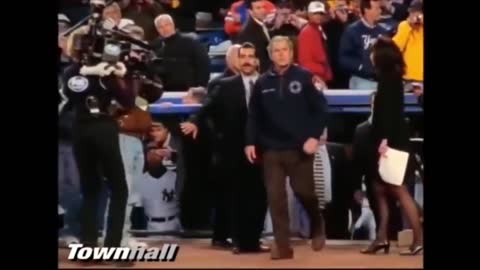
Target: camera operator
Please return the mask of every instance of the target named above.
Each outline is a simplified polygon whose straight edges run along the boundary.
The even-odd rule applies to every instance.
[[[141,205],[138,184],[142,177],[142,173],[144,168],[144,154],[142,141],[148,132],[150,128],[152,121],[150,114],[140,108],[135,103],[137,96],[144,97],[148,103],[156,101],[162,95],[162,89],[158,87],[153,83],[147,83],[136,74],[135,64],[142,62],[142,57],[146,52],[133,44],[129,53],[127,65],[129,70],[124,78],[124,82],[120,86],[124,92],[132,93],[128,102],[122,106],[116,105],[113,109],[113,114],[116,118],[120,128],[120,148],[129,192],[124,224],[122,246],[136,247],[139,246],[147,247],[146,243],[137,241],[128,231],[131,226],[130,218],[133,207]],[[123,30],[128,33],[130,37],[140,40],[144,40],[144,32],[142,28],[136,25],[127,25]]]
[[[155,20],[155,24],[161,37],[153,42],[153,46],[158,56],[164,59],[164,73],[162,77],[166,91],[187,91],[190,87],[207,86],[210,74],[209,67],[209,58],[206,49],[196,40],[183,34],[177,32],[175,28],[175,24],[171,16],[167,14],[161,14]]]
[[[404,21],[399,24],[397,33],[393,38],[394,41],[403,53],[404,60],[406,64],[406,71],[403,79],[408,82],[423,82],[423,65],[424,67],[423,58],[424,46],[423,42],[424,38],[423,19],[423,5],[422,1],[416,0],[411,3],[409,10],[409,17]]]
[[[113,117],[109,115],[107,111],[109,106],[114,99],[123,105],[127,103],[128,94],[121,91],[117,84],[126,73],[126,66],[118,61],[114,66],[103,62],[93,65],[82,61],[82,50],[77,48],[77,40],[88,33],[88,26],[78,29],[70,34],[67,44],[68,55],[74,59],[74,63],[66,69],[62,77],[63,85],[63,93],[71,104],[75,113],[73,128],[73,146],[75,159],[79,170],[83,200],[81,208],[81,227],[80,240],[85,246],[94,247],[98,246],[98,224],[97,220],[99,198],[103,176],[105,176],[110,192],[110,207],[108,215],[109,219],[104,247],[119,247],[122,239],[122,230],[124,222],[128,191],[119,144],[119,131],[117,123]]]

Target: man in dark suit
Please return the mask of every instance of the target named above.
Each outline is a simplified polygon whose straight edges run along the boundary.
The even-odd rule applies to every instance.
[[[212,118],[217,133],[216,144],[219,149],[221,177],[220,182],[216,183],[215,200],[217,213],[230,215],[231,233],[234,244],[233,253],[237,253],[270,251],[259,242],[266,214],[266,193],[262,178],[261,167],[257,164],[250,164],[243,153],[246,137],[247,109],[249,105],[250,96],[253,86],[259,75],[257,71],[258,61],[255,55],[255,46],[250,43],[244,43],[239,50],[239,55],[240,74],[235,76],[222,79],[209,95],[201,110],[187,122],[181,124],[181,129],[186,136],[192,134],[194,138],[198,135],[198,124],[207,117]],[[217,231],[222,228],[214,225],[214,237],[212,244],[220,237],[225,237],[225,232]]]
[[[239,73],[238,58],[238,51],[241,46],[240,44],[233,44],[227,49],[225,57],[226,62],[227,66],[223,73],[220,75],[214,78],[209,82],[207,90],[209,94],[212,90],[213,90],[220,80],[221,80],[228,77],[236,75]]]
[[[270,36],[268,30],[264,24],[265,16],[266,18],[265,2],[262,0],[245,0],[249,12],[249,16],[248,20],[243,28],[236,38],[237,43],[250,42],[255,46],[256,50],[256,55],[260,62],[260,70],[262,74],[264,72],[270,67],[271,61],[268,54],[267,47],[270,40]]]

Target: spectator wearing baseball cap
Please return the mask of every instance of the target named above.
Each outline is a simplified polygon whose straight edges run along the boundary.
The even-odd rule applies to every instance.
[[[314,80],[320,81],[324,84],[332,79],[333,77],[328,57],[327,46],[327,42],[326,44],[327,37],[321,26],[327,22],[327,5],[320,1],[314,1],[309,4],[307,11],[308,13],[309,22],[301,31],[298,37],[298,48],[299,64],[314,74]]]
[[[371,49],[373,45],[380,36],[388,36],[388,30],[377,24],[381,14],[381,8],[379,0],[360,0],[361,19],[348,26],[342,36],[339,51],[339,63],[341,68],[351,75],[349,85],[349,89],[360,90],[371,90],[376,89],[377,85],[374,69],[370,57]]]
[[[397,33],[393,38],[394,41],[403,53],[404,60],[406,64],[406,72],[403,78],[407,81],[423,82],[423,74],[424,40],[423,17],[423,2],[419,0],[414,0],[409,7],[409,17],[400,23],[398,27]]]

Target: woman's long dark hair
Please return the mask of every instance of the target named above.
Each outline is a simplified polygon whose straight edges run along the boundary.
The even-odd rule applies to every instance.
[[[399,47],[395,44],[393,40],[387,37],[380,37],[375,43],[372,48],[373,56],[373,62],[376,72],[378,76],[398,76],[403,77],[405,70],[406,66],[403,57],[403,55]]]

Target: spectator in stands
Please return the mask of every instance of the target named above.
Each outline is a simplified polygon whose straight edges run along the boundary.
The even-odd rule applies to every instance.
[[[406,12],[405,11],[402,6],[397,8],[395,4],[394,6],[393,0],[380,0],[381,4],[381,10],[382,10],[378,24],[385,28],[388,32],[390,36],[392,36],[396,33],[398,25],[399,22],[404,19],[402,15]]]
[[[307,20],[295,14],[293,6],[291,0],[280,0],[276,2],[276,12],[268,14],[266,19],[265,24],[269,30],[270,37],[272,38],[277,35],[289,37],[292,41],[294,45],[294,62],[298,62],[298,43],[297,38],[300,31],[308,22]]]
[[[350,89],[361,90],[372,90],[376,88],[375,73],[370,58],[371,47],[380,35],[387,35],[387,30],[377,24],[379,18],[381,13],[380,2],[377,0],[361,0],[360,6],[362,18],[354,23],[348,26],[342,36],[339,51],[339,66],[351,75],[349,86]]]
[[[164,73],[162,76],[164,84],[164,88],[168,91],[186,91],[191,87],[201,86],[206,87],[210,77],[209,66],[209,58],[206,50],[197,40],[176,31],[174,22],[171,16],[167,14],[162,14],[157,17],[154,22],[161,37],[153,42],[153,46],[156,51],[158,56],[164,58]]]
[[[215,28],[224,26],[225,18],[231,5],[231,4],[235,2],[234,0],[211,0],[205,1],[198,7],[198,12],[202,12],[209,13],[211,17],[211,22],[206,27],[213,27]],[[198,17],[197,20],[197,28],[198,26]]]
[[[393,38],[393,39],[402,52],[406,66],[406,70],[404,80],[410,83],[413,82],[423,82],[423,71],[424,65],[423,61],[424,55],[424,40],[423,17],[423,5],[422,1],[416,0],[412,2],[409,8],[409,16],[407,20],[403,21],[399,24],[397,33]],[[417,92],[419,96],[423,90],[422,86]]]
[[[104,8],[102,16],[105,21],[105,23],[112,24],[112,27],[117,27],[118,29],[122,29],[126,26],[134,23],[132,20],[128,19],[122,18],[122,14],[120,6],[117,2],[113,2],[111,5],[107,6]]]
[[[139,26],[144,30],[145,34],[145,40],[149,42],[156,38],[157,34],[156,29],[154,24],[154,20],[159,14],[164,13],[163,7],[157,2],[153,0],[122,0],[125,7],[122,11],[124,18],[131,19],[135,24]]]
[[[408,17],[408,14],[407,9],[408,5],[406,2],[410,3],[412,1],[410,0],[407,1],[403,0],[382,0],[382,9],[384,9],[384,12],[392,15],[392,18],[398,22],[400,22],[404,20]]]
[[[329,89],[349,89],[349,84],[348,82],[350,77],[339,65],[339,48],[342,34],[347,26],[355,21],[359,18],[350,7],[349,1],[343,0],[337,0],[334,6],[330,8],[330,15],[331,19],[325,24],[323,25],[323,29],[327,37],[326,41],[328,46],[329,58],[333,76],[332,80],[327,84]]]
[[[243,27],[248,20],[249,16],[249,13],[247,5],[247,1],[243,0],[240,0],[233,3],[225,17],[225,22],[224,29],[227,34],[233,39],[240,33]],[[274,4],[267,0],[263,0],[266,14],[274,13],[276,8]]]
[[[164,7],[166,13],[172,16],[178,28],[178,31],[184,33],[195,33],[195,14],[198,9],[198,6],[202,4],[204,1],[194,0],[158,0]]]
[[[372,121],[372,132],[373,150],[378,152],[377,158],[385,157],[389,147],[399,150],[410,152],[409,132],[404,113],[404,95],[402,78],[405,71],[405,63],[401,52],[397,45],[390,39],[383,37],[377,40],[372,49],[372,61],[379,80],[377,91],[374,102]],[[373,184],[378,205],[380,219],[378,233],[376,240],[372,242],[370,246],[362,251],[364,253],[373,254],[381,250],[389,251],[389,245],[387,232],[389,215],[387,198],[395,198],[400,204],[414,233],[413,243],[408,250],[402,251],[400,255],[418,255],[423,249],[423,234],[419,219],[419,213],[414,201],[407,188],[408,182],[414,180],[414,157],[410,155],[403,183],[399,186],[388,184],[379,176],[375,178]]]
[[[290,37],[292,39],[296,39],[301,29],[306,25],[308,21],[298,16],[294,13],[293,5],[290,0],[279,0],[276,4],[276,12],[268,14],[265,20],[265,24],[269,30],[270,36],[273,37],[277,35],[286,36]]]
[[[245,0],[248,9],[249,17],[247,23],[238,35],[236,39],[238,43],[250,42],[255,46],[256,50],[256,55],[260,62],[260,72],[262,73],[266,71],[270,66],[271,62],[267,49],[270,39],[270,35],[267,28],[264,23],[266,15],[266,2],[263,0]]]
[[[322,28],[322,24],[327,23],[327,12],[326,5],[320,1],[312,1],[308,7],[308,13],[309,21],[308,25],[303,28],[298,37],[298,46],[299,64],[314,74],[313,80],[317,83],[321,84],[322,88],[326,87],[326,83],[330,81],[333,77],[328,54],[326,40],[327,38]]]

